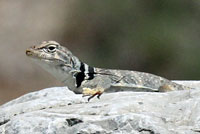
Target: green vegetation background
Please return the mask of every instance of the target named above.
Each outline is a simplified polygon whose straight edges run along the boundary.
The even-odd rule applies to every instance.
[[[70,48],[75,51],[74,53],[93,66],[108,68],[113,68],[128,69],[148,72],[163,76],[172,79],[200,79],[200,54],[199,52],[200,46],[199,42],[200,38],[200,2],[196,0],[133,0],[128,0],[122,1],[118,0],[100,1],[92,1],[86,0],[77,2],[75,7],[72,9],[70,18],[66,20],[68,25],[66,25],[63,36],[57,38],[63,42],[73,43],[75,45],[66,45]]]

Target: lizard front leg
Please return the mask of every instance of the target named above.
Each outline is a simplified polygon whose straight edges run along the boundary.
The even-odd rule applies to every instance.
[[[109,76],[96,75],[94,79],[90,80],[87,80],[84,84],[82,88],[83,92],[82,90],[83,97],[85,96],[89,96],[88,101],[89,101],[96,96],[97,96],[98,100],[102,94],[103,94],[106,89],[110,88],[111,84],[111,80]]]
[[[93,89],[89,88],[83,88],[83,92],[81,93],[83,93],[83,97],[86,96],[91,96],[88,98],[88,102],[89,101],[96,96],[97,96],[98,99],[100,99],[100,97],[103,93],[105,89],[101,87],[97,87]]]

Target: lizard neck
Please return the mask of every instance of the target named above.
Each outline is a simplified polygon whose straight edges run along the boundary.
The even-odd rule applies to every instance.
[[[53,64],[46,64],[42,61],[40,60],[34,59],[32,60],[36,60],[37,65],[38,64],[45,70],[51,74],[58,80],[65,84],[66,85],[70,88],[74,88],[75,86],[75,79],[73,77],[72,68],[63,64],[59,64],[53,65],[55,64],[51,65]]]
[[[79,88],[84,80],[90,80],[94,78],[95,72],[95,68],[90,66],[85,63],[81,62],[78,58],[74,56],[72,59],[71,65],[70,66],[65,64],[58,64],[54,65],[50,64],[44,64],[44,62],[40,61],[40,60],[35,63],[37,63],[42,67],[48,72],[51,74],[57,79],[66,85],[71,89],[73,90]]]

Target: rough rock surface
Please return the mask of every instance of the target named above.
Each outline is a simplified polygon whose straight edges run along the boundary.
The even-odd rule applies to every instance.
[[[78,134],[123,134],[121,133],[142,134],[195,134],[200,133],[200,82],[196,81],[178,81],[176,82],[198,88],[193,90],[177,91],[162,93],[138,92],[120,92],[103,94],[100,100],[95,98],[88,103],[86,98],[82,98],[82,95],[77,95],[70,91],[65,87],[57,87],[45,89],[27,94],[5,104],[0,107],[0,133],[3,134]]]

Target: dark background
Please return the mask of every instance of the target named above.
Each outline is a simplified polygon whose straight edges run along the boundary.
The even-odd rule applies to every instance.
[[[93,66],[106,68],[125,69],[141,71],[152,73],[171,79],[186,80],[200,80],[200,26],[200,1],[194,0],[125,0],[123,1],[119,0],[99,1],[79,0],[75,1],[71,0],[46,0],[34,1],[20,0],[16,1],[12,0],[0,0],[0,104],[4,103],[19,96],[32,91],[54,86],[64,86],[24,55],[27,47],[40,43],[45,40],[54,40],[65,46],[83,61]]]

